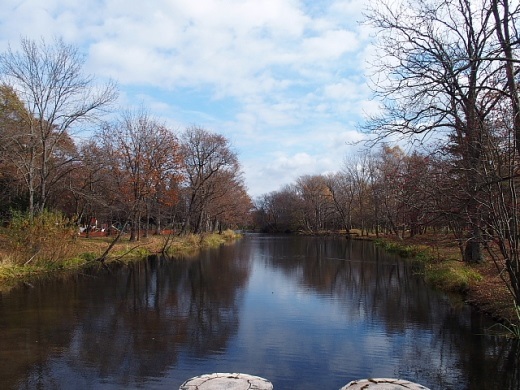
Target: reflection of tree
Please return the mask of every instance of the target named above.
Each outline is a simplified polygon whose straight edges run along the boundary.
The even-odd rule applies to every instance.
[[[51,361],[61,360],[77,377],[108,378],[120,385],[140,383],[151,377],[158,377],[177,361],[179,351],[190,352],[199,357],[207,355],[224,348],[238,326],[238,300],[249,275],[249,263],[243,259],[238,263],[232,247],[225,246],[204,253],[199,260],[179,260],[156,258],[120,267],[112,273],[97,273],[88,277],[72,277],[67,283],[55,282],[44,284],[36,290],[14,292],[6,303],[0,300],[1,377],[3,384],[30,381],[43,385],[66,380],[58,370],[52,370]],[[22,351],[18,354],[4,356],[10,351]],[[27,307],[26,312],[17,311],[16,307]],[[21,334],[22,330],[26,333],[25,340]]]
[[[503,383],[499,386],[504,389],[511,389],[520,390],[520,342],[516,340],[508,344],[500,343],[500,347],[498,348],[497,361],[496,367],[497,367],[499,371],[502,370],[508,374],[502,376]]]
[[[345,240],[318,238],[320,239],[288,239],[284,245],[273,245],[264,249],[268,252],[274,266],[283,269],[287,274],[296,275],[303,285],[311,287],[321,294],[328,294],[338,298],[359,303],[352,309],[365,312],[370,311],[377,316],[387,318],[385,322],[389,332],[401,331],[408,322],[428,324],[432,321],[430,289],[421,288],[421,280],[416,276],[413,268],[393,257],[384,254],[371,243]]]
[[[466,384],[468,389],[501,389],[520,390],[520,353],[518,341],[508,340],[502,337],[486,336],[482,335],[482,328],[486,328],[486,324],[482,323],[482,316],[474,311],[467,308],[462,314],[451,311],[445,314],[440,327],[436,332],[432,345],[433,349],[439,351],[442,359],[451,354],[456,350],[458,358],[456,369],[464,374]],[[437,377],[445,380],[449,378],[449,373],[443,372],[437,372]],[[419,358],[416,356],[412,356],[410,361]]]
[[[385,253],[371,243],[351,240],[324,238],[296,238],[282,240],[264,240],[259,243],[269,263],[306,288],[311,288],[318,293],[332,297],[339,302],[344,309],[346,318],[356,318],[365,322],[369,320],[383,327],[388,337],[398,337],[402,342],[398,344],[396,353],[399,357],[398,377],[420,378],[424,384],[435,383],[440,388],[461,388],[462,384],[456,382],[461,378],[471,385],[469,389],[485,388],[520,389],[520,359],[518,345],[503,339],[482,335],[481,329],[486,327],[481,316],[467,306],[457,311],[444,303],[438,294],[425,286],[413,265],[401,261],[396,257]]]
[[[36,367],[35,375],[45,375],[43,366],[47,356],[48,351],[59,351],[63,345],[70,342],[70,334],[63,332],[74,320],[75,306],[74,295],[65,296],[59,292],[62,284],[59,280],[48,281],[44,289],[39,285],[33,290],[28,291],[25,286],[7,296],[0,294],[0,377],[2,386],[17,382],[19,378],[23,378],[32,367]],[[41,299],[42,294],[46,295],[47,299]]]
[[[233,262],[231,257],[227,257],[232,253],[229,247],[222,247],[219,254],[212,251],[205,253],[200,262],[191,264],[188,271],[191,288],[190,302],[188,319],[190,332],[189,336],[191,349],[198,355],[204,355],[211,351],[217,351],[224,348],[230,336],[236,331],[238,324],[237,289],[242,288],[247,280],[249,270],[245,267],[246,263]]]
[[[221,352],[228,346],[238,327],[241,294],[249,276],[252,257],[266,259],[271,270],[283,272],[287,280],[335,303],[333,325],[341,327],[345,318],[345,332],[337,331],[342,336],[349,332],[348,323],[356,322],[357,336],[363,335],[360,326],[376,330],[360,342],[315,338],[302,343],[301,334],[288,327],[297,326],[293,320],[268,329],[259,324],[252,326],[251,334],[261,331],[262,342],[271,343],[265,348],[255,340],[256,363],[274,366],[278,370],[298,376],[302,370],[342,368],[342,353],[360,353],[360,367],[374,365],[394,370],[395,376],[413,379],[432,388],[493,388],[520,390],[519,346],[501,338],[481,335],[484,325],[482,317],[468,308],[455,309],[445,304],[437,294],[424,286],[412,267],[384,253],[370,243],[326,238],[285,238],[259,238],[205,252],[196,259],[177,260],[153,258],[148,261],[114,268],[113,273],[94,273],[89,276],[75,276],[66,281],[54,280],[32,289],[0,297],[0,376],[3,387],[58,387],[72,378],[84,380],[82,387],[90,388],[101,382],[123,387],[145,387],[149,378],[159,378],[185,357],[204,358]],[[382,354],[396,359],[387,365],[367,360],[375,354],[364,341],[372,342],[372,347],[393,349]],[[302,358],[297,364],[282,357],[277,348],[286,353],[297,353]],[[304,324],[302,332],[314,329],[311,324]],[[325,360],[319,351],[331,351]]]

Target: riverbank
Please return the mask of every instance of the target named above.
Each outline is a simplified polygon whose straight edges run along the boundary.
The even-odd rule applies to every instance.
[[[105,265],[114,262],[127,262],[136,261],[150,255],[165,253],[170,256],[193,256],[200,250],[207,247],[215,247],[234,240],[241,236],[233,231],[229,230],[218,234],[204,234],[198,235],[190,234],[181,236],[163,235],[151,235],[138,241],[130,242],[127,235],[123,235],[116,243],[103,262],[98,261],[114,238],[105,236],[63,238],[60,250],[67,254],[61,258],[57,257],[47,261],[41,260],[33,262],[29,259],[23,262],[19,261],[12,253],[5,237],[0,236],[0,291],[7,291],[16,286],[22,284],[30,285],[36,279],[79,271],[88,267]]]
[[[452,235],[429,233],[400,239],[394,235],[388,235],[380,234],[377,238],[375,234],[362,235],[360,230],[354,228],[347,238],[353,239],[374,241],[377,245],[392,253],[396,253],[403,257],[412,259],[421,263],[421,268],[426,282],[438,289],[447,293],[461,302],[470,304],[490,317],[498,323],[505,325],[514,331],[515,337],[520,338],[520,308],[515,308],[513,299],[498,271],[497,265],[490,259],[480,264],[468,265],[461,260],[461,255],[458,243]],[[327,236],[331,235],[345,237],[345,231],[323,231],[314,233],[302,232],[298,234],[318,236]],[[501,270],[503,265],[499,264]]]
[[[467,265],[460,260],[460,254],[456,241],[449,236],[427,234],[399,240],[393,236],[385,236],[377,239],[373,236],[356,238],[375,240],[376,244],[391,252],[397,253],[404,257],[413,258],[423,264],[424,276],[427,282],[444,291],[457,294],[464,300],[500,322],[519,324],[519,319],[512,303],[512,298],[498,272],[495,264],[491,261],[476,265]],[[66,248],[66,257],[62,260],[57,260],[19,263],[15,261],[7,249],[5,237],[0,236],[0,291],[5,291],[21,283],[31,283],[32,279],[62,273],[78,272],[87,267],[100,265],[99,259],[114,237],[77,237],[61,242],[61,248]],[[104,263],[134,261],[150,255],[157,254],[165,250],[168,255],[177,256],[195,255],[200,248],[215,246],[234,240],[239,236],[232,231],[226,231],[221,234],[189,235],[183,236],[151,235],[136,242],[129,242],[127,235],[118,241],[107,257]]]
[[[456,241],[451,236],[435,234],[426,234],[400,240],[392,236],[387,236],[376,239],[376,243],[380,246],[391,252],[397,253],[404,257],[413,258],[422,263],[426,281],[437,288],[450,293],[456,293],[466,302],[492,317],[495,321],[506,324],[513,324],[520,328],[520,320],[513,304],[513,299],[500,275],[496,264],[491,260],[487,260],[481,264],[469,265],[461,261],[460,251]]]

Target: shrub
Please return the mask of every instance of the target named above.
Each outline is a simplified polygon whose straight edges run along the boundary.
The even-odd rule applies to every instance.
[[[72,245],[75,229],[72,223],[62,214],[45,210],[32,218],[28,213],[14,212],[10,223],[5,230],[7,250],[12,254],[11,258],[13,263],[21,265],[25,265],[31,263],[51,263],[62,262],[71,256],[72,252]]]
[[[229,229],[222,231],[222,236],[223,236],[225,240],[233,240],[239,238],[241,235],[233,230]]]

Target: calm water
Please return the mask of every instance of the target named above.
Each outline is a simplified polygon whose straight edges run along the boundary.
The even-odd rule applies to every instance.
[[[399,377],[420,383],[434,389],[520,389],[519,344],[485,334],[490,322],[468,307],[454,305],[443,295],[426,287],[411,265],[384,253],[369,243],[328,238],[276,237],[249,235],[237,243],[204,252],[196,258],[179,260],[153,259],[129,266],[38,283],[0,296],[0,388],[14,389],[117,389],[124,388],[177,389],[184,380],[204,373],[221,372],[243,372],[268,378],[276,389],[311,389],[336,390],[351,380],[370,377]]]

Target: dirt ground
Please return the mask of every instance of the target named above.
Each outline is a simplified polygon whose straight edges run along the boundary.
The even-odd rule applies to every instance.
[[[492,261],[488,261],[483,264],[476,266],[479,272],[483,277],[481,281],[473,283],[468,290],[466,299],[471,304],[475,306],[480,310],[490,315],[496,320],[506,320],[514,322],[519,320],[517,319],[513,309],[513,298],[511,294],[507,289],[505,284],[500,277],[495,265]]]

